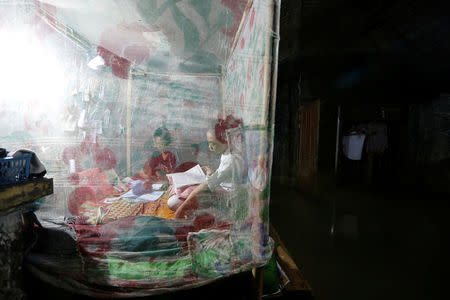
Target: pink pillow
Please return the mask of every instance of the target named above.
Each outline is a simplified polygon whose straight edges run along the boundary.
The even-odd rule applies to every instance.
[[[182,200],[187,199],[187,198],[190,194],[198,185],[197,183],[196,185],[192,185],[183,187],[176,190],[176,191],[178,198]]]
[[[169,190],[169,197],[174,196],[172,195],[177,195],[180,200],[185,200],[190,194],[198,185],[198,184],[181,187],[182,188],[176,189],[174,186],[171,182],[171,178],[169,178],[169,182],[171,183]]]

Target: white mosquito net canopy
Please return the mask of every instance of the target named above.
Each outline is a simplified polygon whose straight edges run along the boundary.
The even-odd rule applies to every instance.
[[[27,267],[37,276],[60,287],[86,295],[114,297],[147,295],[202,285],[221,277],[240,272],[265,264],[271,255],[272,245],[268,236],[270,180],[272,158],[278,31],[279,2],[272,0],[29,0],[0,0],[0,146],[11,152],[24,148],[33,151],[46,168],[46,177],[53,178],[54,194],[39,200],[31,209],[36,217],[33,232],[38,239],[26,258]]]

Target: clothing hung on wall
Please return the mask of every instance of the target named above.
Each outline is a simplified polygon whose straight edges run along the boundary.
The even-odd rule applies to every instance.
[[[364,143],[366,136],[365,134],[353,134],[349,135],[345,135],[342,142],[344,155],[351,160],[361,160],[362,152]]]

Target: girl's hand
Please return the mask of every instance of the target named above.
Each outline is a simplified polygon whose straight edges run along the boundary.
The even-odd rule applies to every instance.
[[[174,215],[175,218],[185,218],[189,215],[193,213],[193,211],[199,207],[199,205],[196,198],[197,194],[207,189],[208,186],[206,181],[199,185],[193,190],[176,211]]]
[[[178,219],[183,218],[187,218],[188,215],[190,211],[191,211],[196,208],[195,207],[194,202],[195,202],[193,198],[188,197],[183,203],[179,206],[174,215],[174,218]]]
[[[184,209],[183,205],[185,204],[183,202],[178,208],[175,213],[174,216],[175,219],[179,219],[185,217]]]
[[[208,176],[214,173],[214,171],[210,168],[207,166],[203,166],[202,169],[205,174],[206,172],[206,176],[207,174]]]

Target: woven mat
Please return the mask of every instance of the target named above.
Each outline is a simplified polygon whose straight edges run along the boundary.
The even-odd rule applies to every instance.
[[[166,191],[157,201],[144,203],[144,205],[142,215],[150,215],[159,217],[167,219],[174,219],[174,211],[173,211],[168,207],[167,203],[169,196],[169,191]]]
[[[155,216],[167,219],[174,219],[174,212],[168,207],[167,203],[169,196],[169,191],[166,191],[159,199],[154,202],[138,203],[130,203],[125,199],[121,199],[109,205],[91,205],[87,202],[82,205],[83,209],[81,215],[88,217],[90,223],[97,224],[110,222],[124,217],[141,215],[150,216]]]
[[[104,217],[102,221],[102,223],[104,223],[116,220],[120,218],[131,216],[136,216],[142,213],[144,205],[144,203],[130,203],[125,199],[120,199],[107,207],[108,211]]]

